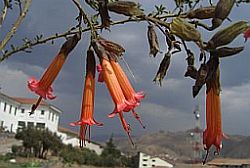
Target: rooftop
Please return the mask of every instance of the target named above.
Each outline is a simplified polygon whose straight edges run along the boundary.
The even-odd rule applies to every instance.
[[[246,165],[250,165],[250,159],[239,159],[223,158],[216,158],[218,159],[214,159],[206,164],[209,164],[207,165],[220,166],[239,166]]]
[[[17,97],[13,97],[11,98],[18,102],[22,104],[35,104],[37,101],[37,99],[33,98],[23,98]],[[44,105],[46,106],[50,105],[46,102],[42,100],[40,104],[40,105]]]

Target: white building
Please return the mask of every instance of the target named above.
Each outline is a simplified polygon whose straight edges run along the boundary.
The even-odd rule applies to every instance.
[[[68,145],[69,144],[70,144],[75,147],[78,147],[79,145],[79,141],[78,134],[73,131],[66,128],[60,127],[59,128],[59,132],[57,133],[61,138],[64,144]],[[94,151],[99,155],[102,153],[103,149],[103,147],[99,144],[92,141],[90,142],[89,143],[87,139],[84,148],[87,148]]]
[[[0,92],[0,129],[3,129],[8,132],[17,133],[18,129],[22,129],[24,127],[29,127],[29,126],[41,128],[43,129],[46,128],[52,132],[54,132],[61,137],[62,142],[67,145],[70,144],[75,147],[79,146],[79,141],[77,133],[74,132],[68,129],[62,128],[63,127],[58,128],[59,122],[59,118],[62,111],[58,108],[42,100],[39,106],[35,111],[34,114],[30,115],[29,114],[32,104],[35,104],[37,100],[35,99],[10,97]],[[92,142],[86,142],[86,148],[93,150],[98,154],[101,154],[102,150],[102,146],[96,143]]]
[[[58,128],[59,120],[59,116],[62,112],[61,110],[54,106],[45,102],[46,101],[42,101],[40,105],[37,109],[34,114],[30,115],[29,114],[32,104],[36,104],[36,99],[10,97],[0,92],[0,127],[5,129],[5,131],[16,133],[18,129],[20,129],[24,127],[34,126],[40,128],[47,128],[51,131],[53,132],[57,132]]]
[[[137,168],[158,168],[156,167],[163,168],[172,168],[173,166],[173,165],[169,163],[164,160],[163,160],[158,157],[153,157],[144,153],[140,152],[139,153],[139,167]]]

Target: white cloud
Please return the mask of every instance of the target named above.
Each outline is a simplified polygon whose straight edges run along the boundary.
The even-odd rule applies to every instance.
[[[15,68],[17,67],[11,67],[7,65],[1,65],[0,68],[0,78],[1,92],[2,92],[11,96],[21,96],[30,97],[31,95],[26,86],[27,82],[29,78],[29,75],[28,75],[21,70],[16,70]]]
[[[250,106],[250,92],[249,94],[250,87],[250,83],[246,83],[239,86],[224,88],[222,92],[222,105],[224,109],[224,110],[227,114],[231,114],[235,113],[239,114],[242,113],[249,112]]]

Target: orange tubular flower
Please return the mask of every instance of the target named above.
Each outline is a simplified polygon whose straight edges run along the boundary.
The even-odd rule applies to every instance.
[[[250,26],[244,33],[245,43],[249,37],[250,39]]]
[[[37,81],[33,76],[28,82],[28,88],[33,92],[34,92],[40,96],[36,104],[32,105],[31,111],[30,114],[33,114],[35,110],[41,102],[42,98],[47,99],[53,99],[56,97],[52,94],[53,90],[51,86],[53,82],[57,76],[61,69],[68,55],[74,48],[80,39],[78,34],[70,38],[64,43],[56,57],[54,59],[49,66],[43,75],[40,81]]]
[[[132,110],[132,112],[135,117],[140,123],[142,126],[143,127],[144,127],[140,119],[140,116],[136,113],[134,109],[140,104],[140,100],[144,98],[145,96],[144,92],[143,91],[136,93],[132,86],[131,85],[126,75],[119,64],[119,63],[114,60],[111,59],[110,62],[113,69],[120,85],[123,92],[125,96],[125,97],[129,104],[128,105],[126,109],[123,110],[126,112]],[[109,115],[109,117],[113,117],[117,112],[113,112],[113,113]]]
[[[222,141],[223,137],[225,137],[222,130],[221,113],[221,105],[220,98],[219,73],[219,69],[217,69],[217,73],[216,74],[207,84],[206,106],[206,124],[207,128],[206,129],[203,133],[203,139],[204,149],[207,150],[207,154],[205,158],[203,163],[205,163],[209,152],[210,147],[215,144],[216,149],[216,153],[220,153],[219,152],[222,147]]]
[[[90,139],[90,126],[91,126],[95,124],[99,126],[103,125],[104,124],[95,121],[93,117],[94,109],[94,105],[95,85],[95,70],[96,64],[93,51],[92,50],[88,50],[87,52],[87,56],[86,63],[87,61],[86,72],[85,81],[83,93],[82,104],[81,119],[77,122],[69,124],[72,126],[80,125],[80,131],[79,135],[80,141],[80,147],[83,147],[83,143],[85,145],[86,136],[86,132],[89,127],[89,141]]]
[[[115,105],[115,107],[112,113],[119,113],[120,119],[124,129],[127,133],[132,143],[132,141],[130,135],[130,131],[129,126],[126,122],[124,117],[123,116],[122,112],[128,107],[129,103],[126,99],[124,95],[120,85],[118,81],[114,71],[109,60],[107,53],[97,40],[96,40],[92,42],[93,47],[98,56],[100,60],[100,66],[99,64],[98,69],[100,72],[102,77],[101,78],[105,83],[108,89],[113,101]]]

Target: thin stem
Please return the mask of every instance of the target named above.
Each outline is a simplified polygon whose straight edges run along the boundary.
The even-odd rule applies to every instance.
[[[88,17],[88,16],[82,7],[79,1],[80,0],[72,0],[77,7],[80,13],[80,14],[83,18],[88,24],[89,27],[91,31],[91,36],[94,38],[98,37],[97,36],[96,30],[93,24],[89,18]]]
[[[0,56],[0,62],[8,58],[12,55],[21,51],[25,51],[28,49],[32,48],[32,47],[37,45],[46,43],[47,42],[52,41],[59,38],[66,37],[73,34],[79,33],[79,30],[76,31],[76,29],[71,29],[71,30],[60,34],[56,34],[43,39],[32,41],[21,46],[22,47],[17,47],[13,50],[3,54],[4,55]],[[158,24],[165,27],[169,28],[170,24],[159,19],[147,16],[142,16],[139,18],[130,18],[123,20],[112,22],[111,25],[115,25],[124,24],[129,22],[133,22],[148,21]],[[96,31],[96,29],[101,29],[102,27],[102,25],[94,25],[90,22],[91,24],[92,25],[87,28],[83,29],[81,29],[81,33],[83,33],[89,31],[94,31],[94,35]]]
[[[23,9],[21,14],[20,15],[17,19],[16,21],[11,29],[0,43],[0,51],[3,50],[9,41],[14,35],[21,23],[25,17],[31,4],[32,0],[25,0],[24,5],[24,9]]]
[[[4,20],[5,20],[6,15],[8,10],[9,5],[9,1],[8,0],[4,0],[4,7],[2,11],[2,13],[0,17],[0,29],[2,25]]]

